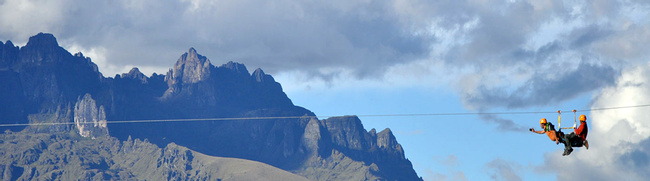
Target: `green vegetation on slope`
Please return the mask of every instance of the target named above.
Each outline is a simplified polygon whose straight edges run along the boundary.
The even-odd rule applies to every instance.
[[[53,180],[193,180],[307,180],[304,178],[260,162],[233,158],[225,158],[208,156],[171,143],[164,148],[160,148],[146,140],[142,141],[138,139],[121,142],[114,137],[101,137],[94,139],[84,138],[74,133],[38,134],[20,132],[16,133],[9,132],[0,135],[0,179]]]

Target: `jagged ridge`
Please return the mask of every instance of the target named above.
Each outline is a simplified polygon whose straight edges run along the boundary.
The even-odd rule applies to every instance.
[[[126,140],[130,137],[147,139],[160,147],[175,143],[209,155],[241,158],[259,161],[318,180],[353,180],[376,179],[399,180],[420,180],[413,170],[410,161],[404,158],[404,152],[389,129],[378,133],[374,130],[366,131],[358,118],[353,116],[316,120],[309,116],[315,116],[311,111],[294,105],[271,76],[257,68],[251,75],[243,64],[229,62],[220,66],[213,66],[208,58],[200,55],[193,47],[181,56],[172,69],[166,75],[154,74],[148,78],[136,68],[127,73],[110,78],[103,77],[91,60],[80,53],[72,55],[60,47],[53,35],[41,33],[31,38],[26,46],[19,49],[9,41],[1,46],[0,74],[5,81],[0,82],[0,87],[9,87],[1,102],[0,119],[1,123],[48,122],[71,122],[79,110],[75,110],[79,101],[84,102],[87,93],[96,104],[96,110],[103,108],[107,120],[129,120],[191,118],[306,116],[302,119],[282,119],[209,122],[184,122],[121,124],[108,124],[108,132],[121,140]],[[79,131],[78,127],[56,125],[31,127],[25,131],[36,132],[52,132]],[[93,112],[93,108],[84,109]]]

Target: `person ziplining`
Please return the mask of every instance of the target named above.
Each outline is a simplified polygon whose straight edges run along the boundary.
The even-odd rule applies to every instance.
[[[535,133],[542,134],[546,133],[549,138],[557,144],[561,143],[565,143],[566,144],[561,138],[561,135],[556,131],[554,126],[552,123],[548,122],[546,118],[541,118],[540,121],[540,125],[542,129],[543,130],[537,131],[533,128],[528,129],[530,130],[530,131]],[[565,150],[565,154],[567,152],[566,148]]]
[[[571,133],[564,136],[564,140],[568,141],[571,144],[565,144],[565,150],[568,149],[569,151],[567,155],[574,150],[570,147],[580,147],[584,146],[587,149],[589,149],[589,145],[587,140],[586,140],[588,132],[588,129],[586,121],[587,117],[583,114],[584,115],[580,115],[579,120],[580,120],[580,124],[577,128],[575,124],[575,122],[573,127],[567,128],[569,129],[573,128],[574,132]],[[574,113],[575,115],[575,111],[574,109]],[[561,134],[561,129],[560,132]]]
[[[561,128],[561,113],[562,112],[558,111],[558,120],[559,126],[558,131],[555,130],[554,125],[546,120],[546,118],[542,118],[540,121],[540,125],[543,130],[537,131],[533,128],[528,129],[532,132],[540,134],[546,133],[551,140],[557,144],[562,143],[566,146],[562,155],[563,156],[568,156],[573,151],[573,147],[581,147],[583,146],[587,149],[589,149],[589,145],[586,139],[587,137],[588,129],[585,115],[580,115],[580,126],[576,127],[577,122],[575,119],[576,110],[573,110],[574,114],[574,123],[573,127]],[[565,135],[562,131],[562,129],[574,129],[574,132]]]

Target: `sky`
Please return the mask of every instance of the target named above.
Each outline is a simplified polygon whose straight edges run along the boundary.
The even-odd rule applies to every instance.
[[[105,76],[111,77],[137,67],[146,74],[165,74],[182,53],[193,47],[217,66],[232,61],[243,63],[251,70],[259,68],[274,76],[295,104],[310,109],[323,119],[328,116],[388,114],[511,112],[552,112],[564,109],[564,121],[572,122],[572,109],[582,110],[650,104],[650,53],[644,45],[650,43],[650,2],[638,0],[581,0],[571,1],[549,0],[511,0],[497,1],[475,0],[436,1],[416,0],[340,0],[322,1],[300,0],[174,0],[166,1],[144,0],[86,1],[0,0],[0,41],[11,40],[14,44],[24,46],[29,37],[41,32],[53,33],[62,47],[74,53],[81,52],[93,60]],[[588,116],[590,149],[579,148],[567,157],[561,156],[562,146],[556,145],[543,135],[526,132],[529,127],[538,128],[540,118],[545,117],[557,125],[557,113],[444,116],[360,117],[367,130],[391,128],[417,173],[426,180],[642,180],[650,176],[650,115],[645,114],[650,108],[633,108],[580,112]]]

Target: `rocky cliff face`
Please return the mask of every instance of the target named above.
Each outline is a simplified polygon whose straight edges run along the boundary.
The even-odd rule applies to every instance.
[[[58,62],[66,59],[71,55],[66,50],[59,46],[57,41],[55,37],[51,34],[38,33],[39,34],[30,38],[26,46],[22,47],[18,57],[20,62],[25,63],[39,63]]]
[[[318,154],[309,158],[307,164],[309,169],[301,168],[301,172],[304,172],[308,178],[318,180],[372,180],[376,179],[399,180],[420,180],[417,175],[412,169],[412,165],[404,156],[404,151],[390,130],[386,129],[379,133],[374,130],[366,131],[357,116],[344,116],[342,117],[334,117],[324,120],[312,120],[306,128],[303,144],[308,148],[318,147],[314,151]],[[339,170],[340,174],[326,176],[332,171],[325,168],[331,168],[335,170]],[[357,165],[358,162],[365,163],[361,165]],[[323,175],[328,177],[321,178]]]
[[[167,92],[175,93],[173,85],[179,85],[195,83],[208,79],[210,76],[210,70],[212,66],[209,60],[204,56],[198,54],[194,48],[190,48],[188,52],[183,54],[178,60],[171,71],[169,71],[167,75],[165,80],[170,88]]]
[[[30,38],[26,46],[20,48],[16,47],[9,41],[1,47],[3,54],[0,58],[0,71],[3,81],[0,81],[0,89],[7,89],[2,94],[0,114],[0,123],[25,123],[29,115],[39,114],[40,117],[53,119],[60,116],[56,113],[68,107],[70,103],[74,103],[78,97],[87,93],[96,94],[102,91],[103,76],[99,72],[96,65],[88,58],[79,53],[73,55],[59,46],[53,35],[41,33]],[[54,130],[58,130],[60,126],[55,126]],[[23,128],[11,128],[18,131]]]
[[[148,77],[141,72],[140,71],[137,67],[133,67],[128,73],[122,73],[120,77],[122,78],[134,80],[140,83],[141,84],[147,84],[148,82]]]
[[[75,103],[74,112],[74,122],[79,134],[84,137],[89,137],[93,138],[104,136],[108,136],[107,124],[105,111],[103,106],[97,106],[95,102],[92,98],[90,94],[86,94]]]
[[[233,62],[229,62],[220,66],[213,66],[207,58],[197,53],[195,49],[191,48],[188,52],[183,54],[178,60],[174,66],[165,76],[165,81],[169,87],[165,92],[161,99],[164,103],[179,105],[186,108],[179,112],[178,114],[186,113],[191,115],[216,116],[232,116],[246,111],[262,109],[293,109],[294,105],[282,90],[281,86],[271,76],[266,74],[260,69],[257,70],[251,75],[243,64]],[[211,115],[207,114],[206,109],[213,110]]]
[[[11,41],[7,41],[6,43],[2,43],[0,40],[0,69],[6,69],[10,66],[14,64],[18,59],[17,58],[19,51],[19,47],[15,46]]]
[[[403,149],[389,129],[377,133],[374,129],[367,132],[356,116],[338,117],[319,121],[311,111],[293,104],[283,91],[281,85],[261,69],[257,69],[251,74],[243,64],[228,62],[220,66],[215,66],[205,57],[192,48],[181,56],[171,70],[164,75],[157,74],[147,77],[136,68],[110,79],[103,76],[92,61],[80,53],[72,55],[59,46],[53,35],[41,33],[31,38],[26,47],[18,48],[8,41],[0,46],[0,76],[5,81],[0,81],[0,107],[0,123],[11,123],[74,122],[75,126],[57,125],[28,127],[25,131],[36,133],[57,133],[73,131],[84,137],[105,138],[109,134],[120,140],[128,140],[132,137],[147,140],[159,147],[174,143],[208,155],[240,158],[258,161],[299,174],[314,180],[421,180],[415,173],[410,162],[405,158]],[[170,119],[249,117],[283,117],[288,116],[301,118],[281,119],[218,121],[112,124],[105,121]]]

